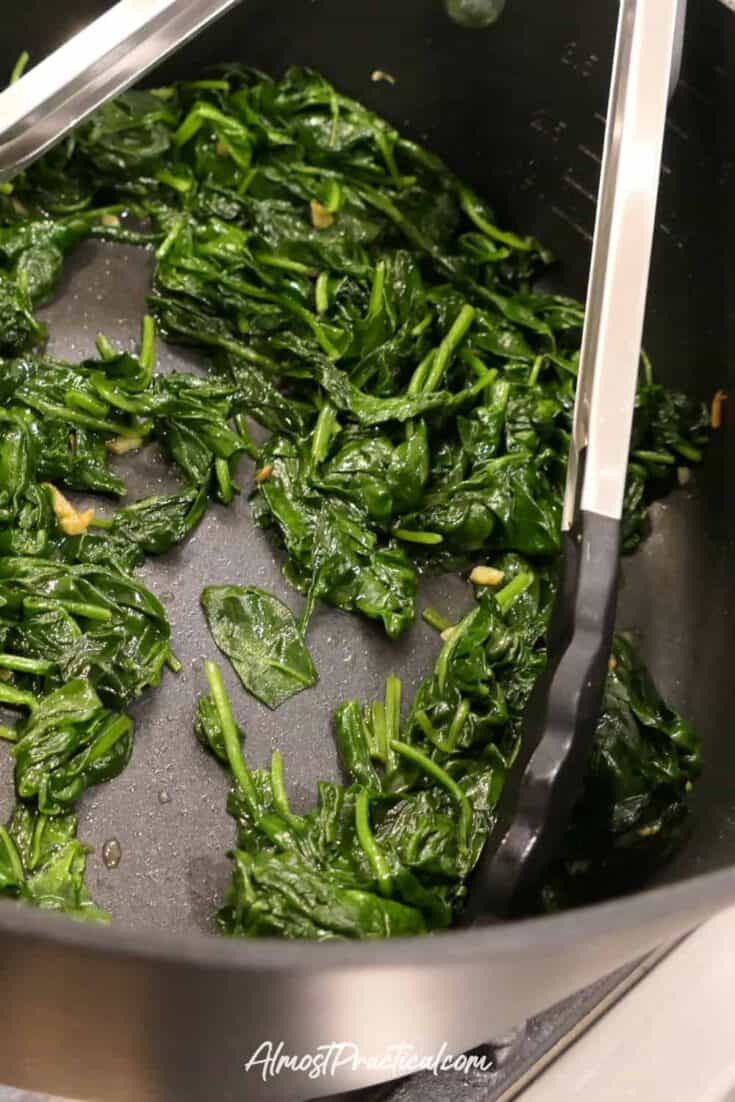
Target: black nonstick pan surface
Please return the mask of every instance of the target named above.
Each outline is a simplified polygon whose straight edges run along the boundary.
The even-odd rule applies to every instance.
[[[479,33],[450,24],[438,0],[248,0],[154,74],[154,84],[199,72],[211,63],[238,59],[277,74],[290,64],[309,64],[440,154],[494,204],[504,222],[541,238],[561,260],[549,278],[556,290],[584,297],[617,4],[510,0],[499,24]],[[193,737],[195,699],[204,687],[202,658],[217,656],[198,604],[204,584],[253,584],[274,592],[298,611],[301,599],[281,578],[282,555],[269,535],[253,528],[245,492],[230,508],[214,506],[185,547],[145,568],[143,577],[168,607],[182,672],[136,704],[137,735],[133,761],[120,778],[88,794],[82,805],[80,835],[93,846],[88,878],[94,898],[115,916],[109,942],[128,928],[171,935],[209,931],[229,874],[225,852],[234,839],[234,825],[225,812],[226,776]],[[731,737],[735,687],[731,661],[735,642],[735,451],[731,409],[690,484],[652,507],[653,532],[638,554],[626,561],[619,622],[634,631],[660,688],[703,732],[705,772],[693,795],[694,831],[687,848],[660,875],[671,882],[735,865],[735,739]],[[667,137],[646,340],[659,379],[704,399],[732,381],[735,328],[733,241],[735,191],[735,16],[715,0],[691,0],[682,84],[673,103]],[[412,688],[431,667],[439,645],[434,631],[420,622],[398,642],[388,642],[375,626],[322,605],[313,619],[309,642],[321,682],[272,713],[248,696],[222,662],[237,716],[246,732],[248,762],[264,766],[276,747],[284,754],[289,795],[298,811],[313,805],[318,780],[339,774],[329,716],[342,699],[375,697],[387,674],[395,671]],[[98,331],[126,348],[134,346],[152,271],[152,256],[134,248],[88,243],[68,263],[58,297],[45,311],[52,353],[78,360],[92,353]],[[2,14],[0,72],[8,72],[22,48],[39,58],[109,4],[79,0],[51,7],[46,0],[27,0]],[[152,448],[125,464],[131,499],[171,486],[168,468]],[[419,607],[430,602],[453,615],[472,605],[472,591],[459,577],[448,577],[425,582]],[[708,908],[707,881],[671,896],[671,908]],[[586,910],[559,935],[558,950],[573,955],[585,933]],[[609,927],[635,921],[635,895],[610,907]],[[533,1001],[538,1008],[560,994],[539,968]],[[159,368],[191,366],[191,354],[163,346]],[[111,838],[119,841],[123,857],[115,869],[106,868],[100,851]],[[8,764],[0,769],[0,814],[10,806],[12,783]],[[710,910],[735,892],[735,868],[731,881],[718,879]],[[597,975],[625,958],[621,949],[609,961],[601,950]],[[394,962],[399,948],[376,946],[370,959],[380,966],[383,947]],[[30,1084],[34,1074],[11,1059],[11,1072]],[[395,75],[395,85],[370,80],[375,68]],[[253,464],[243,461],[239,482],[248,489]],[[0,1050],[0,1082],[9,1056]],[[481,1025],[468,1044],[488,1034]],[[34,916],[34,937],[45,938]]]

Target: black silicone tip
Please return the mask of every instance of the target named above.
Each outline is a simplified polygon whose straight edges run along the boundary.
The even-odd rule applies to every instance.
[[[500,799],[496,823],[471,880],[465,919],[469,921],[521,912],[529,907],[538,892],[544,872],[556,853],[575,803],[579,796],[596,731],[612,643],[617,597],[620,539],[620,521],[582,510],[577,529],[564,537],[559,590],[549,629],[549,663],[533,689],[525,713],[521,747]]]

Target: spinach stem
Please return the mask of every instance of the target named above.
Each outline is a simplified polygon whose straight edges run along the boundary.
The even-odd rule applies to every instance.
[[[115,436],[140,436],[146,434],[150,429],[146,429],[144,434],[144,427],[139,425],[133,427],[115,422],[99,419],[65,405],[63,406],[45,400],[35,395],[27,394],[24,399],[25,403],[50,418],[95,430]]]
[[[459,828],[460,844],[462,848],[466,848],[469,838],[469,831],[472,820],[472,807],[467,796],[457,782],[440,766],[431,758],[415,747],[399,740],[392,740],[392,747],[399,755],[416,765],[428,776],[432,778],[445,789],[456,802],[460,808]]]
[[[337,413],[334,407],[329,403],[325,403],[319,413],[316,423],[312,440],[311,453],[313,465],[317,466],[325,460],[328,453],[330,442],[338,427]]]
[[[173,651],[169,648],[166,659],[166,664],[171,671],[175,674],[180,673],[183,667],[181,662]]]
[[[384,260],[380,260],[376,266],[375,273],[372,285],[367,317],[370,319],[377,317],[382,311],[384,303],[384,296],[386,265]]]
[[[299,832],[303,829],[302,818],[291,811],[285,786],[283,759],[281,752],[277,750],[272,754],[271,765],[271,788],[274,806],[281,817],[291,826]]]
[[[461,360],[471,367],[475,374],[479,378],[484,378],[489,370],[481,357],[467,349],[462,349],[459,354]]]
[[[470,703],[467,698],[463,698],[457,708],[451,722],[448,733],[445,745],[441,748],[448,754],[454,753],[463,728],[470,713]]]
[[[425,545],[437,545],[443,543],[443,536],[439,533],[421,531],[417,531],[401,528],[395,528],[393,532],[394,537],[404,542]]]
[[[436,355],[436,349],[432,349],[418,365],[413,374],[407,389],[407,396],[412,397],[422,392],[426,379]]]
[[[391,746],[392,741],[400,736],[400,723],[402,688],[402,682],[397,676],[391,675],[386,679],[385,700],[385,723],[386,731],[385,754],[385,763],[387,771],[391,772],[395,766],[395,759]]]
[[[98,394],[119,410],[135,415],[140,415],[146,411],[148,404],[144,397],[132,395],[123,391],[101,373],[93,373],[92,382]]]
[[[495,600],[503,614],[508,611],[512,604],[530,587],[534,580],[534,574],[530,572],[520,572],[500,590],[495,595]]]
[[[155,322],[151,316],[145,315],[142,321],[141,344],[140,348],[139,361],[143,369],[144,379],[142,389],[146,389],[152,378],[156,361],[156,333]]]
[[[235,415],[234,420],[235,428],[242,442],[244,452],[250,458],[257,461],[260,455],[260,448],[256,445],[251,436],[247,423],[247,419],[245,414],[241,412]]]
[[[454,626],[450,620],[433,607],[429,606],[423,610],[422,617],[424,621],[438,632],[444,631]]]
[[[674,449],[681,455],[692,462],[698,463],[702,461],[703,456],[701,450],[684,440],[673,442]]]
[[[357,795],[355,805],[355,827],[358,840],[376,877],[380,891],[384,895],[389,897],[392,893],[392,880],[389,864],[385,854],[373,835],[370,822],[369,795],[367,790],[363,788]]]
[[[426,711],[422,709],[415,713],[414,719],[424,734],[435,745],[437,736],[436,731]]]
[[[229,461],[221,457],[216,457],[214,465],[215,471],[215,476],[221,501],[225,504],[231,503],[235,496],[236,492],[236,488],[231,476]]]
[[[329,306],[329,273],[326,269],[320,272],[315,285],[315,302],[317,313],[321,316],[327,313]]]
[[[511,232],[501,230],[486,219],[482,212],[482,205],[480,201],[469,188],[459,187],[459,197],[462,208],[470,219],[481,231],[491,238],[518,250],[527,252],[532,249],[533,244],[528,238],[524,239]]]
[[[22,885],[25,881],[25,874],[21,858],[15,843],[7,830],[4,826],[0,826],[0,842],[3,846],[7,855],[15,881],[18,885]]]
[[[154,175],[158,181],[167,185],[179,193],[184,195],[191,191],[193,185],[193,181],[189,176],[177,175],[167,169],[163,168],[157,170]]]
[[[9,85],[12,85],[18,81],[23,75],[27,67],[30,60],[30,56],[29,52],[24,50],[19,56],[14,66],[9,79]]]
[[[263,252],[259,252],[255,254],[255,259],[261,264],[307,277],[312,275],[313,269],[307,265],[273,253]]]
[[[451,629],[451,634],[444,644],[435,665],[435,671],[440,689],[444,690],[450,662],[453,654],[460,641],[469,630],[480,614],[480,606],[477,605],[456,625]]]
[[[432,392],[437,389],[443,378],[450,361],[455,351],[465,336],[473,322],[476,314],[475,308],[465,302],[452,326],[440,344],[423,389],[424,392]]]
[[[116,354],[114,349],[107,337],[103,334],[98,334],[95,342],[98,354],[102,360],[109,361],[115,358]]]
[[[676,458],[667,452],[660,452],[649,450],[636,450],[633,454],[635,457],[645,462],[649,462],[659,465],[676,465]]]
[[[105,757],[115,745],[121,739],[132,732],[133,722],[127,715],[119,715],[113,717],[102,734],[98,736],[88,753],[87,762],[91,764]]]
[[[31,693],[20,690],[10,685],[0,682],[0,704],[5,704],[12,707],[25,707],[34,710],[38,703],[35,697]]]
[[[648,386],[651,386],[653,382],[653,370],[650,358],[645,349],[641,349],[641,359],[643,367],[644,377],[645,381]]]
[[[253,780],[245,762],[242,751],[239,733],[219,669],[214,662],[207,660],[204,665],[212,699],[218,714],[227,756],[232,774],[244,797],[252,819],[257,822],[260,817],[257,796]]]
[[[421,321],[416,324],[411,331],[411,336],[417,338],[422,335],[431,324],[433,319],[431,311],[427,311],[421,320]]]
[[[98,418],[104,418],[109,414],[110,409],[109,405],[79,390],[70,389],[65,392],[64,398],[66,405],[91,415]]]
[[[108,622],[113,618],[110,610],[104,607],[76,601],[58,598],[48,598],[26,597],[23,601],[24,609],[30,612],[37,612],[48,611],[61,608],[78,617],[101,622]]]
[[[42,676],[49,674],[52,670],[56,668],[55,663],[40,659],[36,659],[4,653],[0,655],[0,668],[33,675]]]
[[[532,369],[529,376],[528,383],[528,387],[534,387],[538,381],[543,365],[544,359],[544,355],[538,355],[534,361]]]
[[[374,701],[371,706],[370,726],[372,730],[372,757],[386,765],[390,757],[390,750],[388,743],[386,712],[384,701]]]
[[[332,214],[337,213],[340,208],[343,198],[341,185],[337,179],[332,178],[328,181],[326,198],[324,204],[327,210]]]
[[[175,222],[156,252],[156,258],[159,262],[165,259],[176,243],[178,238],[184,227],[185,223],[185,218],[182,214]]]

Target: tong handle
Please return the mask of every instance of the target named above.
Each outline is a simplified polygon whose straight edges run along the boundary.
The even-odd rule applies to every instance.
[[[167,56],[237,4],[241,0],[121,0],[107,12],[82,30],[0,95],[0,182],[7,180],[38,158],[103,104],[126,89]]]

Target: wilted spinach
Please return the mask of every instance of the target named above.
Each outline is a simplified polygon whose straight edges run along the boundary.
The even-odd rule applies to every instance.
[[[274,596],[254,587],[212,586],[204,590],[201,600],[213,638],[224,654],[228,657],[246,688],[270,708],[275,709],[292,696],[317,682],[317,674],[299,628],[289,608]]]
[[[582,321],[579,303],[532,287],[550,258],[538,242],[498,227],[491,209],[432,155],[309,70],[291,69],[279,81],[242,67],[228,67],[208,79],[122,95],[0,193],[0,702],[24,716],[1,736],[14,743],[18,805],[8,828],[0,828],[0,892],[76,914],[99,918],[83,885],[85,855],[72,809],[83,790],[122,769],[133,745],[127,703],[159,680],[164,663],[176,668],[164,610],[131,574],[147,555],[164,554],[193,531],[212,499],[228,504],[237,492],[234,467],[243,453],[257,461],[253,516],[287,547],[287,577],[307,598],[299,630],[276,600],[251,589],[207,592],[209,615],[249,688],[272,706],[316,677],[300,636],[318,598],[376,620],[395,638],[414,618],[417,574],[503,555],[508,582],[496,598],[486,593],[453,633],[401,724],[399,683],[390,679],[385,701],[340,708],[335,728],[351,786],[321,785],[319,810],[301,818],[288,809],[279,756],[269,774],[247,772],[233,719],[216,678],[199,714],[199,736],[231,767],[238,783],[231,804],[240,822],[235,879],[221,923],[229,932],[372,936],[446,926],[461,901],[464,882],[481,846],[515,741],[523,702],[543,661],[543,634],[549,599],[547,568],[555,556]],[[693,735],[662,704],[620,642],[590,784],[548,900],[593,890],[592,877],[640,839],[672,839],[696,756]],[[117,352],[101,337],[96,358],[75,365],[48,357],[34,308],[52,296],[68,253],[84,237],[152,246],[157,257],[150,309],[166,339],[197,346],[211,357],[208,374],[156,374],[154,320],[145,318],[139,356]],[[632,550],[643,535],[648,498],[666,489],[677,466],[698,461],[705,436],[702,409],[655,383],[644,359],[626,499],[625,547]],[[113,458],[156,442],[183,480],[180,492],[129,504],[104,516],[66,501],[69,490],[120,498],[126,490]],[[271,435],[254,443],[251,420]]]
[[[431,676],[421,684],[403,721],[400,717],[400,681],[389,678],[384,699],[362,706],[354,700],[340,706],[334,717],[335,733],[348,784],[320,783],[317,809],[301,816],[289,809],[280,754],[274,754],[270,771],[250,771],[242,756],[241,738],[216,667],[206,664],[211,694],[200,701],[198,727],[202,741],[229,767],[233,781],[227,807],[239,824],[232,879],[218,922],[228,935],[330,938],[370,938],[419,933],[448,926],[461,909],[467,881],[493,821],[493,813],[518,743],[522,711],[531,687],[545,660],[544,637],[552,592],[546,573],[513,556],[501,562],[507,581],[498,592],[481,591],[475,609],[448,631]],[[631,875],[665,856],[685,815],[685,795],[699,770],[699,743],[691,728],[663,703],[628,641],[617,637],[586,789],[577,807],[557,866],[550,873],[538,904],[550,908],[610,893]]]
[[[127,362],[92,372],[90,396],[110,407],[108,417],[134,412],[195,485],[209,484],[225,502],[234,493],[227,464],[243,449],[260,459],[254,506],[258,523],[273,528],[289,550],[288,576],[303,592],[381,621],[390,637],[403,632],[415,615],[415,571],[465,563],[479,552],[506,550],[547,558],[555,555],[583,313],[574,300],[533,290],[533,278],[551,259],[537,241],[500,229],[490,208],[440,161],[310,70],[292,68],[279,80],[233,65],[205,81],[128,94],[106,107],[74,137],[18,180],[12,197],[25,214],[10,214],[0,250],[19,297],[8,341],[17,354],[41,339],[22,320],[53,280],[27,279],[39,255],[61,257],[83,233],[158,244],[151,308],[165,336],[213,353],[217,382],[176,386],[177,404],[166,380],[153,380],[152,393],[136,403],[127,392]],[[705,425],[701,408],[653,383],[647,363],[642,375],[626,506],[625,547],[631,550],[642,537],[647,497],[665,487],[678,466],[698,460]],[[261,450],[246,433],[245,412],[274,434]],[[144,229],[129,230],[114,212],[134,210]],[[222,431],[189,404],[199,398],[217,418]],[[103,480],[97,466],[77,476],[86,485]],[[237,421],[235,435],[226,427],[227,405]]]

